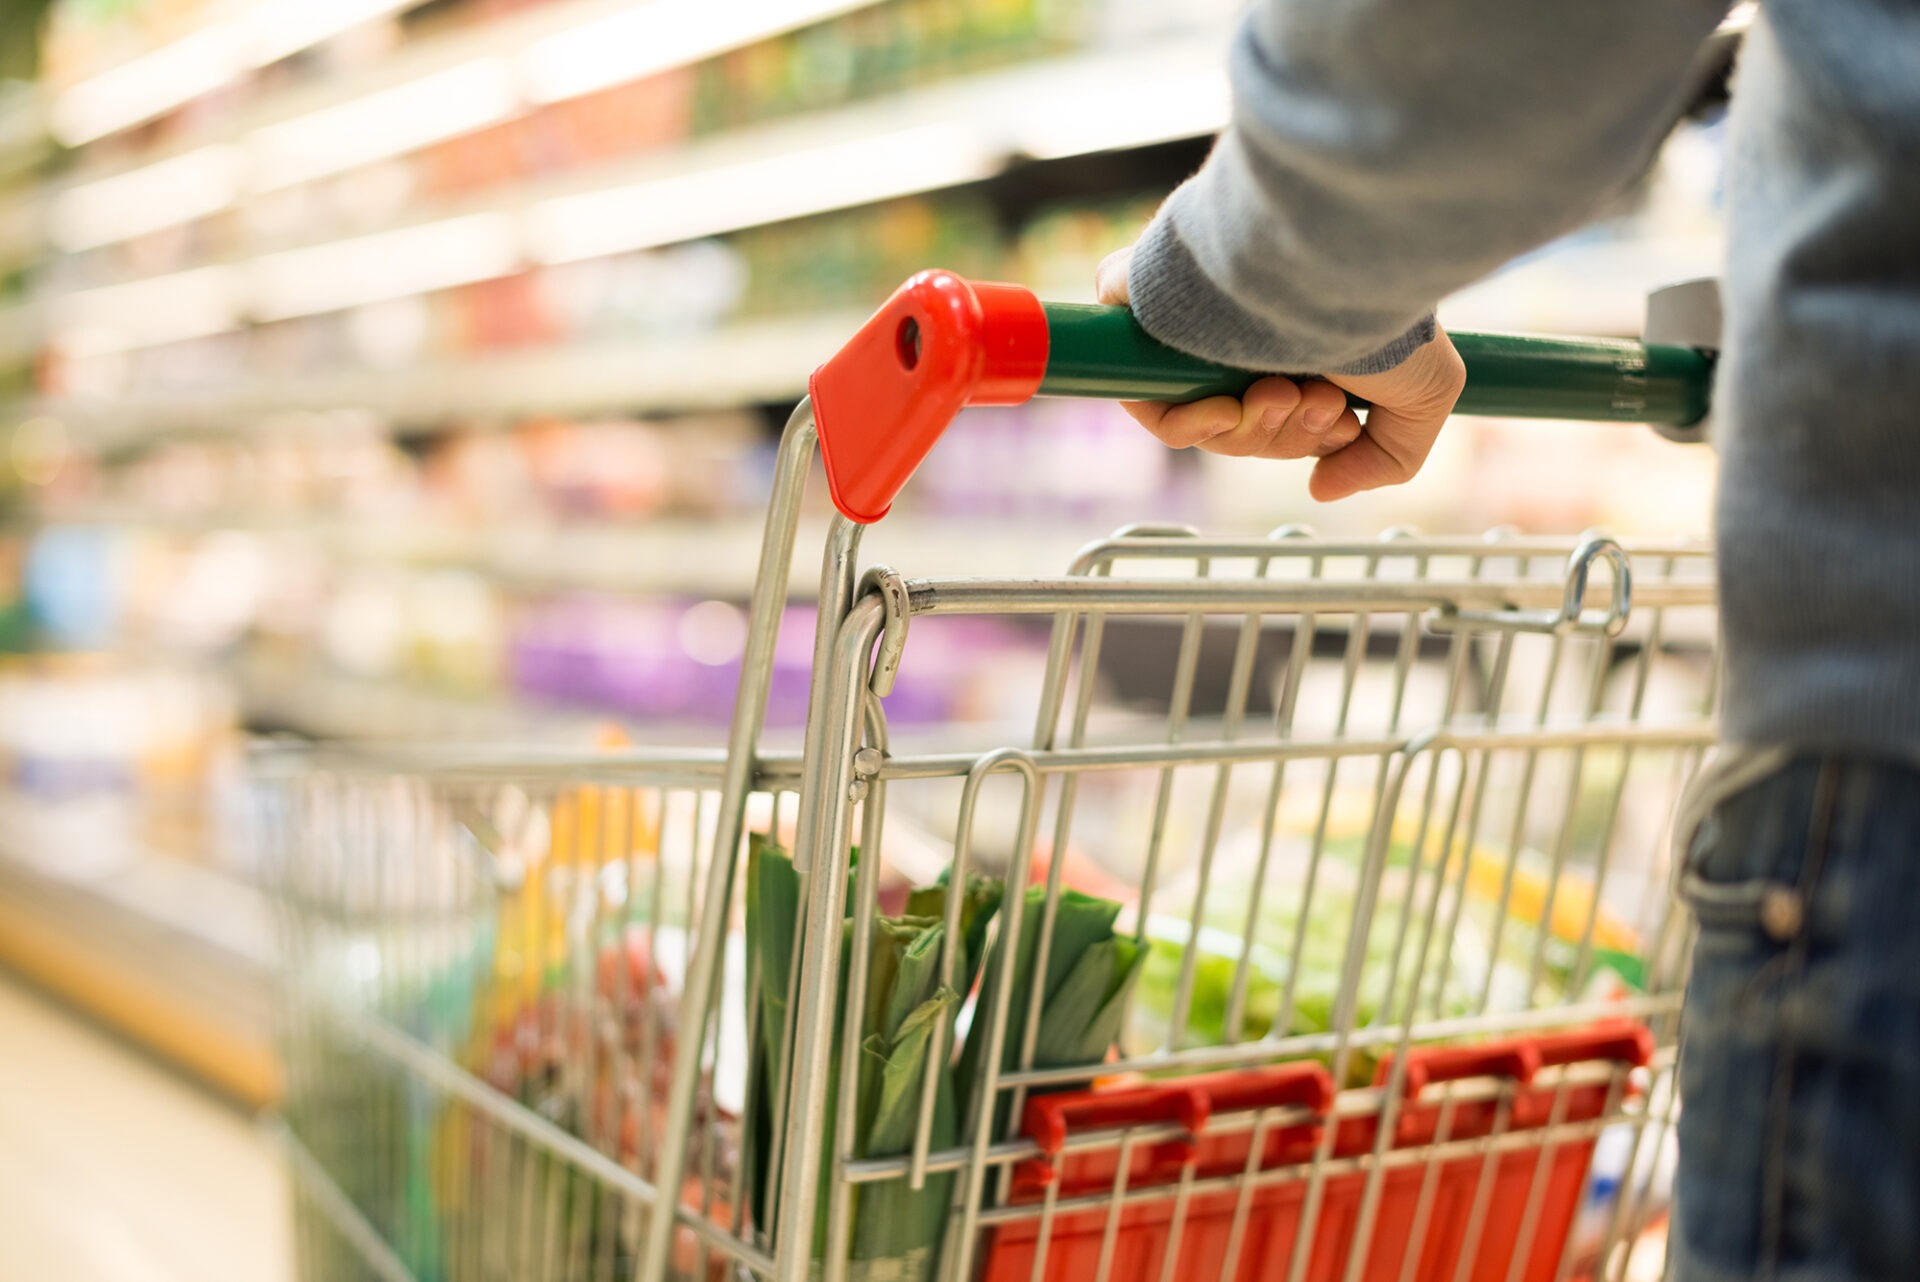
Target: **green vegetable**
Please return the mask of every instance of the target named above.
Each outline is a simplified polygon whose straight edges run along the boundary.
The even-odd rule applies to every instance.
[[[1034,1067],[1088,1066],[1090,1077],[1117,1038],[1129,991],[1147,959],[1148,950],[1140,940],[1117,937],[1112,929],[1121,905],[1068,889],[1059,895],[1040,993],[1041,1004],[1031,1063]],[[1019,938],[1010,975],[1011,991],[999,1065],[1002,1073],[1018,1067],[1034,988],[1035,957],[1044,928],[1045,888],[1033,887],[1026,891]],[[982,1005],[955,1074],[964,1099],[974,1099],[985,1058],[990,1007]],[[1004,935],[997,938],[988,961],[980,1001],[994,1002],[1005,960]],[[1005,1127],[1008,1101],[1004,1096],[995,1104],[995,1132]]]
[[[1161,909],[1144,924],[1150,950],[1124,1039],[1128,1052],[1255,1040],[1272,1034],[1283,1017],[1287,1036],[1329,1032],[1345,965],[1367,844],[1363,833],[1328,834],[1318,859],[1310,905],[1303,922],[1304,872],[1310,855],[1304,842],[1276,857],[1263,887],[1256,888],[1248,864],[1225,860],[1217,864],[1193,926],[1193,886],[1163,885],[1153,901]],[[1405,1020],[1411,1000],[1420,1019],[1461,1017],[1487,1006],[1498,1011],[1562,997],[1577,953],[1571,945],[1542,935],[1516,894],[1501,923],[1497,896],[1506,863],[1476,856],[1495,875],[1470,882],[1461,904],[1462,849],[1456,846],[1425,955],[1420,954],[1440,858],[1436,842],[1416,860],[1410,833],[1396,835],[1388,848],[1371,916],[1356,927],[1365,932],[1365,952],[1352,1015],[1355,1028]],[[1185,1021],[1177,1035],[1171,1026],[1182,967],[1191,951],[1193,970]],[[1244,954],[1247,975],[1239,1026],[1228,1026],[1235,972]],[[1595,950],[1595,965],[1612,964],[1631,984],[1638,969],[1630,959]],[[1370,1058],[1357,1054],[1350,1062],[1350,1080],[1371,1072]],[[1541,954],[1540,993],[1523,992]],[[1285,994],[1294,965],[1299,969],[1288,1011]],[[1258,904],[1249,932],[1248,907],[1259,889]],[[1444,989],[1435,990],[1444,969]]]
[[[912,892],[905,915],[874,918],[869,933],[866,985],[861,1008],[861,1046],[855,1100],[855,1155],[862,1158],[904,1155],[912,1146],[928,1064],[936,1045],[951,1048],[954,1016],[979,967],[985,932],[1001,896],[998,882],[970,877],[960,911],[959,956],[955,961],[956,989],[940,985],[948,888],[944,882]],[[789,854],[759,835],[749,843],[746,938],[759,966],[761,1019],[756,1056],[757,1121],[754,1149],[748,1160],[756,1216],[766,1224],[773,1087],[788,1080],[780,1044],[787,1021],[786,1000],[801,888]],[[931,1278],[951,1201],[954,1176],[931,1174],[917,1191],[903,1178],[862,1185],[853,1191],[850,1279],[862,1282],[881,1272],[891,1279]],[[957,1143],[957,1115],[951,1069],[943,1063],[936,1072],[929,1145],[936,1149]],[[844,1023],[854,922],[846,917],[833,1037]],[[836,1053],[827,1080],[827,1133],[835,1133],[842,1067]],[[812,1238],[816,1258],[824,1255],[829,1198],[818,1200]],[[821,1181],[831,1180],[831,1151],[822,1151]]]

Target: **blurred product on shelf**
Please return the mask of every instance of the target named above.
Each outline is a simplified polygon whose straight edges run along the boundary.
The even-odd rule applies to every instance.
[[[181,665],[79,654],[8,658],[0,662],[0,763],[4,763],[4,787],[21,796],[53,801],[99,793],[173,797],[199,789],[208,772],[237,748],[235,708],[225,685],[207,673]]]
[[[1100,261],[1118,246],[1128,244],[1150,220],[1164,192],[1117,195],[1108,199],[1056,202],[1040,208],[1021,230],[1013,249],[1008,278],[1022,282],[1044,299],[1094,302],[1094,273]]]
[[[69,288],[180,269],[193,262],[279,248],[401,219],[419,201],[447,204],[636,157],[696,138],[902,92],[1013,63],[1044,58],[1098,41],[1103,25],[1092,0],[873,0],[835,6],[849,11],[799,29],[585,92],[542,90],[542,57],[528,53],[530,92],[502,88],[498,105],[486,107],[481,63],[463,62],[387,89],[393,120],[418,107],[421,145],[391,153],[359,143],[369,158],[292,182],[257,179],[246,196],[148,233],[87,243],[61,269]],[[300,101],[293,79],[336,79],[392,61],[403,49],[444,35],[418,24],[398,42],[363,36],[336,42],[332,59],[302,55],[298,77],[285,71],[198,100],[175,114],[93,144],[78,171],[85,180],[105,183],[141,152],[210,140],[216,153],[232,132],[307,126],[314,137],[327,137],[327,107],[284,123],[270,104],[277,93]],[[497,5],[441,3],[422,9],[444,11],[475,28],[498,23]],[[222,162],[205,167],[213,190],[236,189]],[[1173,25],[1189,32],[1205,25],[1196,15]],[[263,165],[257,147],[242,163]],[[55,80],[67,59],[54,55]]]
[[[934,447],[916,490],[902,499],[901,513],[965,519],[1012,518],[1081,526],[1089,534],[1147,513],[1162,519],[1186,519],[1200,509],[1193,470],[1143,432],[1113,406],[1102,402],[1036,401],[1018,408],[969,410],[960,424]],[[1093,458],[1101,461],[1098,469],[1085,466]]]
[[[640,603],[602,596],[578,595],[529,603],[518,612],[510,640],[509,679],[515,692],[538,699],[635,716],[647,723],[725,724],[731,714],[746,626],[744,610],[730,602]],[[997,686],[1038,669],[1044,663],[1044,641],[1039,636],[981,620],[926,621],[914,638],[922,674],[901,678],[889,702],[889,720],[900,726],[939,725],[990,719],[998,709]],[[795,607],[786,613],[774,659],[767,722],[776,727],[799,727],[806,719],[813,648],[813,610]]]
[[[434,292],[255,325],[248,329],[92,356],[72,351],[49,367],[47,392],[91,395],[175,393],[218,389],[241,381],[359,369],[392,370],[502,350],[612,340],[682,338],[738,321],[864,310],[889,293],[899,280],[932,262],[980,278],[995,278],[1036,265],[1037,251],[1006,243],[993,207],[978,196],[960,193],[900,200],[749,229],[724,237],[514,273]],[[1054,274],[1090,278],[1090,236],[1083,236],[1073,263]]]

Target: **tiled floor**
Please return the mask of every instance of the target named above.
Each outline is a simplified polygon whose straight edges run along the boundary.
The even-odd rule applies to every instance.
[[[150,1062],[136,1051],[0,972],[0,1245],[0,1282],[280,1282],[291,1277],[286,1185],[277,1155],[250,1118]]]

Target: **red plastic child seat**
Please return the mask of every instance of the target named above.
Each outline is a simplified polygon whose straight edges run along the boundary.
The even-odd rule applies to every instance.
[[[1549,1126],[1596,1119],[1627,1089],[1622,1072],[1561,1083],[1533,1084],[1541,1068],[1596,1062],[1643,1067],[1651,1058],[1654,1038],[1638,1023],[1612,1019],[1576,1031],[1409,1051],[1401,1083],[1404,1100],[1385,1145],[1379,1145],[1379,1114],[1327,1119],[1337,1094],[1326,1069],[1312,1061],[1125,1089],[1062,1093],[1029,1100],[1022,1127],[1045,1155],[1016,1166],[1008,1199],[1014,1205],[1041,1203],[1050,1188],[1058,1202],[1098,1197],[1104,1204],[999,1224],[991,1233],[983,1282],[1094,1282],[1108,1253],[1108,1282],[1286,1282],[1309,1188],[1309,1168],[1330,1123],[1337,1126],[1310,1247],[1307,1282],[1342,1282],[1357,1250],[1364,1250],[1363,1282],[1553,1282],[1593,1153],[1593,1137],[1565,1139],[1548,1148]],[[1369,1175],[1350,1161],[1378,1148],[1404,1157],[1383,1175],[1371,1229],[1363,1242],[1357,1233]],[[1421,1158],[1417,1151],[1435,1144],[1530,1132],[1539,1139],[1495,1152]],[[1505,1089],[1451,1101],[1426,1095],[1430,1085],[1486,1077],[1503,1079]],[[1126,1202],[1116,1192],[1181,1185],[1189,1180],[1187,1195]],[[1182,1128],[1176,1138],[1132,1139],[1130,1127]],[[1375,1085],[1387,1086],[1395,1075],[1391,1057],[1379,1067]],[[1106,1132],[1105,1142],[1088,1146],[1091,1132]],[[1177,1232],[1178,1259],[1166,1258]]]

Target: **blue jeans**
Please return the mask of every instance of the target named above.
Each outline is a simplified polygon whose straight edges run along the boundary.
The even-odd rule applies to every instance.
[[[1920,1280],[1920,769],[1894,762],[1834,756],[1801,758],[1719,802],[1697,828],[1681,871],[1681,891],[1701,923],[1688,992],[1680,1064],[1679,1168],[1669,1274],[1673,1282]]]

